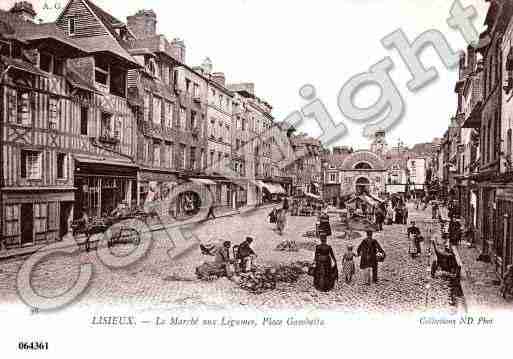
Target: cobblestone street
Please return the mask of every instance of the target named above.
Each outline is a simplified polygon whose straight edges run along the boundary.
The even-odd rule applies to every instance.
[[[241,290],[237,284],[225,278],[210,282],[198,281],[194,274],[195,267],[211,257],[202,256],[195,242],[177,243],[175,249],[162,232],[156,235],[150,253],[138,263],[124,269],[112,270],[103,265],[94,252],[64,257],[60,256],[51,257],[36,267],[32,280],[34,288],[44,296],[54,296],[73,284],[79,272],[79,263],[94,263],[94,275],[86,292],[81,296],[76,305],[94,307],[112,304],[126,304],[145,309],[239,309],[243,308],[290,309],[327,309],[345,311],[373,311],[395,313],[426,309],[446,312],[450,312],[448,282],[442,279],[431,280],[428,270],[428,257],[424,254],[419,260],[408,257],[408,243],[404,226],[394,225],[375,235],[387,254],[387,259],[379,268],[379,284],[365,287],[358,269],[353,283],[348,285],[340,281],[332,292],[326,293],[317,292],[312,286],[313,278],[304,274],[296,284],[279,284],[276,290],[257,295]],[[285,235],[280,236],[273,231],[273,226],[267,222],[268,209],[262,209],[248,216],[236,216],[223,218],[197,225],[190,230],[201,240],[226,239],[239,244],[248,234],[256,238],[253,247],[258,254],[257,264],[288,263],[299,260],[312,260],[316,239],[303,237],[304,232],[314,229],[314,217],[289,217]],[[0,297],[3,302],[21,302],[16,293],[16,274],[22,262],[19,258],[0,264]],[[337,257],[341,257],[347,245],[351,243],[357,246],[361,239],[350,241],[338,237],[342,234],[337,232],[330,240]],[[294,253],[274,251],[277,244],[286,239],[295,240],[303,249]],[[419,212],[411,214],[410,218],[425,215]],[[169,257],[184,252],[173,261]],[[426,291],[426,284],[430,284],[429,294]],[[121,246],[113,251],[122,251]]]

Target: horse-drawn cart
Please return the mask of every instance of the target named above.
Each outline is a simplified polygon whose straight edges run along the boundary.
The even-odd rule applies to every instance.
[[[133,224],[133,220],[137,220],[147,224],[147,221],[152,215],[140,210],[136,210],[123,216],[114,216],[98,218],[94,218],[87,222],[81,219],[72,222],[73,237],[81,234],[85,235],[85,241],[81,242],[87,252],[91,249],[92,238],[97,235],[101,234],[105,236],[108,232],[107,246],[110,248],[117,244],[130,244],[139,245],[141,240],[141,234],[137,227]],[[95,240],[96,248],[99,240]]]

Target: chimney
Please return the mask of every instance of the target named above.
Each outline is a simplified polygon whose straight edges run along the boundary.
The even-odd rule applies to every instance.
[[[185,51],[186,49],[184,41],[178,38],[174,38],[170,44],[170,50],[172,57],[182,63],[185,63]]]
[[[129,28],[134,34],[137,38],[142,39],[154,36],[156,35],[156,31],[157,17],[156,13],[152,10],[139,10],[135,15],[127,17],[127,24]]]
[[[218,84],[224,86],[225,86],[226,82],[225,74],[221,72],[214,72],[216,73],[212,73],[212,80]]]
[[[10,13],[11,13],[17,16],[23,20],[31,22],[34,22],[35,17],[37,14],[34,9],[33,6],[30,2],[26,1],[19,1],[14,4],[14,6],[10,9]]]

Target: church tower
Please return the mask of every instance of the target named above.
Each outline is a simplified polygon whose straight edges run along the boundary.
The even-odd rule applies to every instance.
[[[371,145],[371,151],[379,156],[382,156],[388,151],[385,135],[386,134],[384,130],[377,130],[374,135],[374,139]]]

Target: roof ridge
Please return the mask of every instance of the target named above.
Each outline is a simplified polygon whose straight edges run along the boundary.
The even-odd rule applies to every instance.
[[[109,13],[101,8],[90,0],[84,0],[94,13],[99,17],[102,22],[108,21],[111,24],[115,23],[119,23],[123,24],[125,23],[119,20]]]

